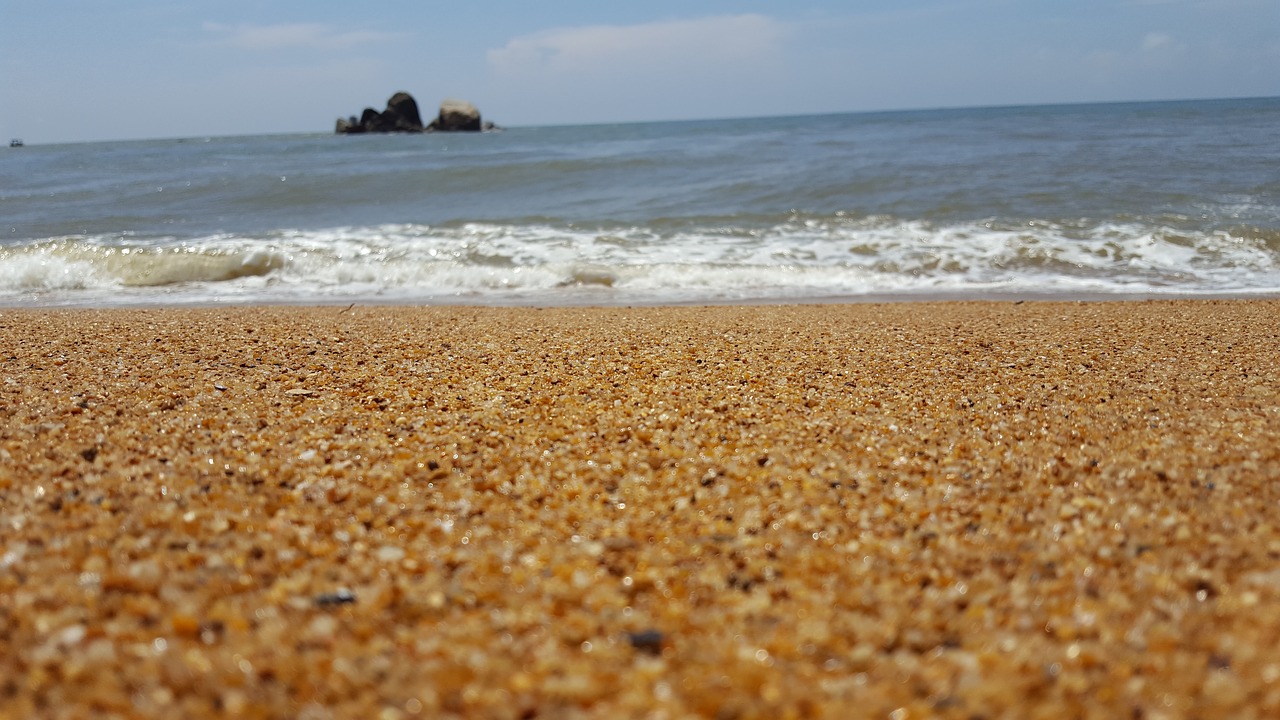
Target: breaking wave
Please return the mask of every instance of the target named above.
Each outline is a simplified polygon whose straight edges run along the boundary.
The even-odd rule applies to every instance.
[[[90,303],[335,302],[351,299],[433,303],[680,302],[957,294],[1207,295],[1280,291],[1280,237],[1271,229],[1246,227],[1208,231],[1190,229],[1176,217],[1099,222],[1032,221],[1013,223],[993,220],[948,224],[888,217],[807,216],[793,214],[781,217],[673,219],[632,226],[593,226],[547,222],[431,225],[399,224],[266,233],[260,236],[219,235],[194,239],[64,236],[0,248],[0,300],[7,303],[76,304]]]

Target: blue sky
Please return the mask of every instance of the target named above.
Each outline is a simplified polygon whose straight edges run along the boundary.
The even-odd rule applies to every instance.
[[[428,115],[446,96],[471,100],[496,123],[512,125],[612,122],[988,105],[1280,95],[1280,0],[822,0],[607,3],[596,0],[486,0],[477,3],[200,0],[0,0],[0,137],[24,137],[28,143],[332,130],[334,119],[382,105],[398,89],[412,92]]]

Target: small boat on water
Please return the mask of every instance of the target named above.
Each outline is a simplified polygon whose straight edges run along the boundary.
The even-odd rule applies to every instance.
[[[15,138],[10,140],[9,146],[12,148],[22,147],[24,144],[23,140]]]

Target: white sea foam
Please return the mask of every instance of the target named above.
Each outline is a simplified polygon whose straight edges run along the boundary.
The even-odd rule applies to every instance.
[[[1003,224],[994,221],[939,226],[884,217],[795,217],[771,223],[672,223],[676,229],[472,223],[458,226],[390,225],[310,231],[281,231],[254,238],[223,235],[194,239],[64,237],[0,249],[0,301],[49,303],[310,302],[375,299],[397,302],[669,302],[979,293],[1207,294],[1280,291],[1280,254],[1265,242],[1220,231],[1191,233],[1166,225],[1140,222]]]

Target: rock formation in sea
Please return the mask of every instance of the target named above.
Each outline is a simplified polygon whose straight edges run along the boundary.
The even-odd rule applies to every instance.
[[[424,128],[416,101],[408,92],[397,92],[389,99],[385,111],[379,112],[370,107],[365,109],[359,119],[353,116],[348,119],[338,119],[335,132],[350,134],[372,132],[423,132]]]
[[[367,107],[359,118],[352,116],[346,119],[338,118],[335,130],[339,134],[379,133],[402,132],[408,133],[494,130],[496,126],[490,122],[482,122],[479,110],[468,101],[446,99],[441,105],[437,117],[428,125],[423,125],[416,101],[408,92],[398,92],[390,98],[384,111],[380,112]]]
[[[481,115],[478,109],[470,102],[452,99],[447,99],[441,104],[437,118],[431,122],[429,129],[440,131],[478,131],[482,129]]]

